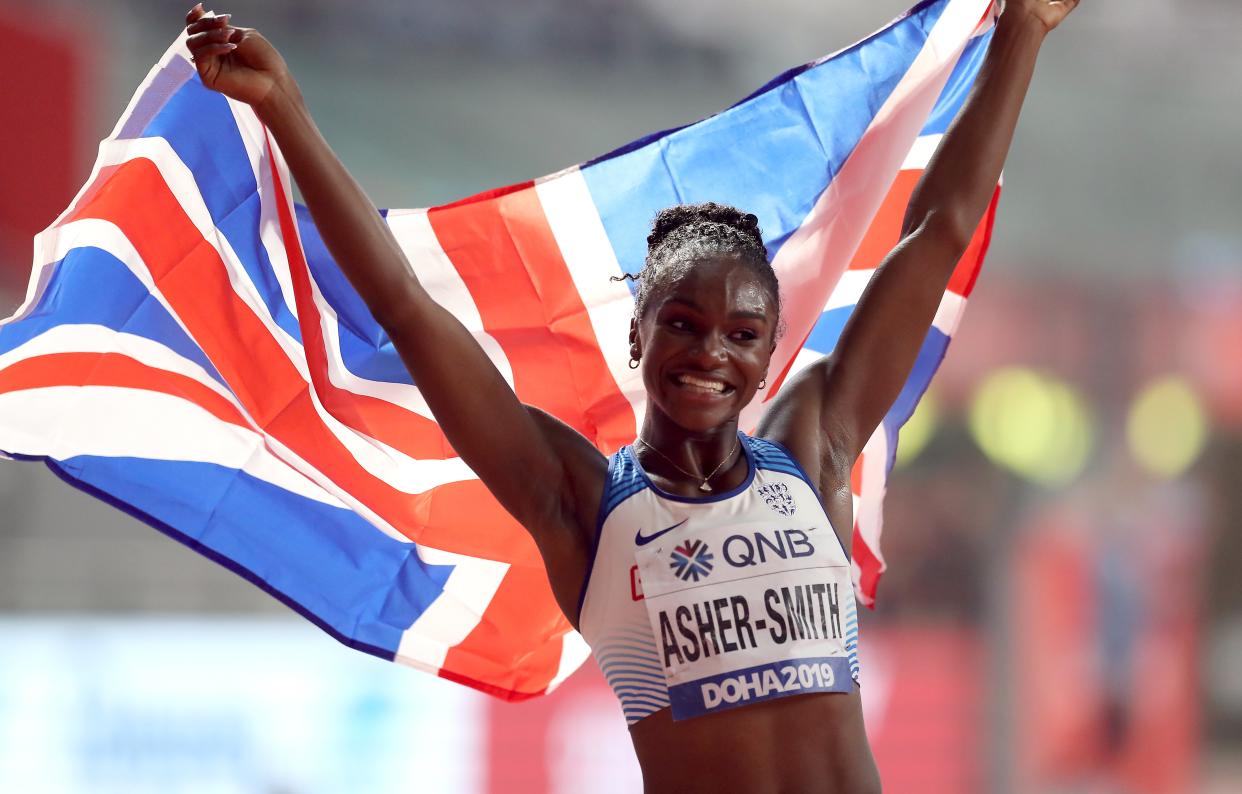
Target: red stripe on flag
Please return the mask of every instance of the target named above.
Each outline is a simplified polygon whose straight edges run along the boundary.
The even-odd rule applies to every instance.
[[[244,418],[227,399],[190,377],[165,370],[151,367],[125,355],[114,353],[54,353],[21,360],[0,371],[0,393],[52,387],[75,386],[98,386],[128,388],[163,393],[186,400],[225,422],[248,428]]]
[[[923,174],[923,170],[905,170],[898,174],[849,266],[850,270],[870,270],[879,266],[900,240],[900,235],[906,210],[915,187]],[[948,290],[963,296],[969,296],[979,272],[989,244],[1001,188],[998,184],[988,208],[977,227],[969,245],[959,262],[948,284]]]
[[[631,441],[636,427],[632,409],[618,387],[605,361],[586,310],[559,249],[533,186],[489,199],[429,210],[428,217],[437,239],[469,291],[487,331],[503,349],[511,365],[517,397],[560,418],[599,447],[610,450]],[[558,608],[554,620],[531,624],[533,614],[545,615],[542,607],[554,605],[544,572],[531,544],[530,566],[512,569],[484,618],[474,632],[450,652],[444,666],[471,676],[493,678],[499,673],[488,659],[492,645],[518,628],[539,637],[554,637],[569,628]],[[530,694],[545,690],[559,667],[560,648],[556,643],[555,652],[505,674],[512,678],[510,689]]]
[[[559,669],[562,651],[561,637],[572,629],[553,601],[549,610],[540,602],[531,600],[533,594],[544,593],[551,599],[546,570],[541,563],[511,567],[479,624],[466,639],[448,652],[441,676],[455,681],[463,673],[472,679],[493,682],[485,691],[511,701],[523,700],[545,692]],[[495,652],[496,647],[511,645],[532,651],[521,658],[521,664],[505,665]],[[514,635],[522,636],[523,642],[514,644]]]
[[[909,201],[916,185],[923,174],[923,170],[905,170],[898,173],[849,265],[850,270],[870,270],[879,266],[900,240],[901,231]]]
[[[433,547],[471,556],[518,564],[542,564],[540,555],[529,533],[500,505],[480,480],[469,480],[439,485],[432,491],[412,497],[415,517],[421,529],[417,542]]]
[[[414,540],[418,531],[410,496],[396,490],[363,468],[325,425],[313,405],[309,387],[263,323],[232,289],[226,267],[215,249],[206,242],[150,161],[136,158],[115,170],[107,186],[77,210],[76,216],[97,218],[113,222],[131,242],[167,300],[255,423]]]
[[[322,323],[323,318],[314,300],[309,271],[278,169],[268,167],[274,181],[278,218],[289,263],[297,316],[310,376],[316,393],[325,409],[345,425],[417,459],[441,459],[457,456],[437,424],[422,416],[387,401],[339,388],[330,381]],[[270,167],[273,159],[269,140],[267,161]]]
[[[471,294],[487,332],[500,344],[513,368],[515,392],[522,401],[547,411],[584,434],[595,445],[610,451],[632,440],[635,430],[632,407],[617,386],[600,349],[585,306],[573,282],[533,186],[492,199],[430,210],[428,217],[437,238]]]
[[[965,297],[969,297],[973,290],[990,246],[996,213],[1002,190],[998,183],[983,219],[980,222],[965,253],[957,266],[949,283],[949,289]]]
[[[520,699],[544,692],[559,668],[561,637],[570,628],[552,594],[542,559],[529,533],[503,509],[480,480],[444,484],[433,491],[414,498],[421,529],[419,543],[479,558],[501,560],[512,564],[479,623],[463,642],[448,652],[440,675],[450,679],[509,683],[478,688],[508,699]],[[521,663],[505,664],[513,652],[525,653],[532,648],[541,649],[533,655],[522,655]]]
[[[859,588],[864,595],[868,604],[873,606],[880,576],[885,566],[868,544],[856,524],[853,537],[852,550],[853,559],[860,569]]]
[[[309,388],[265,326],[232,289],[224,262],[197,230],[150,161],[139,159],[122,164],[103,188],[79,209],[76,216],[105,219],[117,225],[131,242],[176,313],[257,424],[413,540],[448,551],[497,559],[530,541],[479,483],[454,483],[414,497],[396,490],[364,469],[324,424],[313,405]],[[489,646],[475,655],[511,661],[511,666],[525,665],[531,633],[513,625],[502,637],[488,637]],[[553,604],[545,577],[539,585],[534,575],[525,578],[517,594],[527,624],[535,614],[546,614],[549,624],[563,618]],[[494,674],[495,664],[471,664],[469,651],[452,666],[464,683],[493,690],[483,675]],[[470,540],[479,540],[487,529],[492,553],[481,553]],[[555,673],[556,665],[550,663],[539,675],[549,682]],[[560,642],[546,643],[559,652]],[[459,532],[473,525],[477,532]],[[522,559],[534,552],[516,553]]]

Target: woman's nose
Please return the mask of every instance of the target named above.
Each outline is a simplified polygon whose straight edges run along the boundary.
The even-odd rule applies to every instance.
[[[717,334],[713,333],[709,333],[699,337],[697,346],[693,352],[700,359],[714,363],[724,359],[726,350],[723,339]]]

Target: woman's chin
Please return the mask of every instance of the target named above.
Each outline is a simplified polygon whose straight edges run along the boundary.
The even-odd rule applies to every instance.
[[[661,406],[666,415],[673,423],[691,433],[705,433],[737,420],[738,414],[732,402],[719,401],[714,404],[689,403],[678,401],[674,404]]]

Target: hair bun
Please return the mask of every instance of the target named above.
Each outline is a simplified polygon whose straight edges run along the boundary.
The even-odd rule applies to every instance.
[[[695,204],[682,204],[663,209],[654,217],[651,233],[647,236],[648,250],[653,252],[675,231],[684,226],[705,223],[716,223],[734,228],[750,237],[762,248],[763,244],[757,216],[751,213],[745,213],[732,206],[710,202]]]

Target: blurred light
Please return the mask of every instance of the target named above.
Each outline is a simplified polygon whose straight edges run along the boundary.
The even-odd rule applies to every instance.
[[[940,415],[939,405],[934,396],[929,392],[924,394],[917,404],[914,412],[906,423],[900,429],[895,461],[895,467],[900,468],[910,463],[922,453],[936,432]]]
[[[1136,398],[1130,410],[1127,423],[1127,437],[1131,453],[1142,466],[1157,476],[1175,477],[1185,472],[1201,453],[1207,440],[1207,419],[1197,395],[1185,379],[1177,376],[1169,376],[1154,381],[1146,386]]]
[[[1063,381],[1028,369],[1008,367],[989,376],[980,387],[971,406],[969,421],[973,437],[983,452],[994,462],[1040,484],[1059,485],[1070,481],[1080,473],[1090,454],[1093,438],[1092,420],[1085,402],[1073,387]]]

